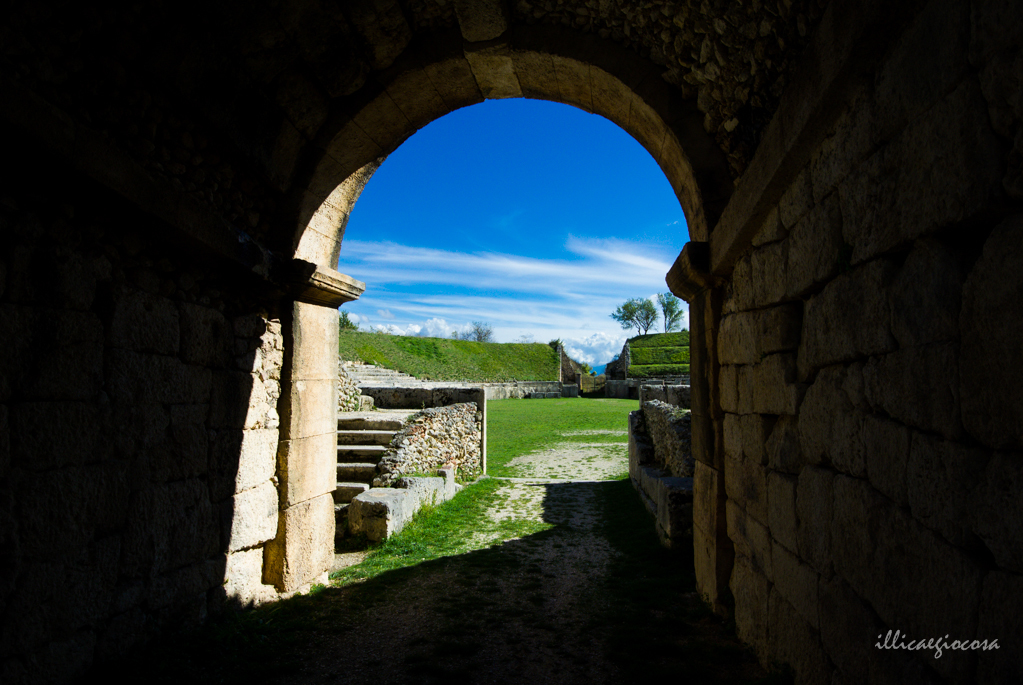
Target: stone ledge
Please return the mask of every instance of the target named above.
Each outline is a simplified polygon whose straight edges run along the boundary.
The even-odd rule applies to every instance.
[[[424,504],[437,504],[451,499],[461,488],[454,480],[454,470],[440,469],[441,477],[401,477],[394,488],[372,488],[354,498],[348,508],[349,529],[351,534],[363,533],[370,542],[379,542],[400,531]]]

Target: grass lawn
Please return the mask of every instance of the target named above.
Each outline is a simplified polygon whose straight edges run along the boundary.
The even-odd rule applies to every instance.
[[[508,476],[517,475],[508,469],[508,462],[515,457],[558,443],[574,442],[583,443],[593,442],[596,436],[584,432],[597,430],[618,431],[622,433],[599,435],[599,441],[609,443],[627,443],[627,429],[628,413],[638,408],[636,400],[616,399],[563,398],[559,399],[513,399],[488,402],[488,438],[487,442],[488,474],[495,476]],[[564,435],[567,433],[584,433],[577,435]]]

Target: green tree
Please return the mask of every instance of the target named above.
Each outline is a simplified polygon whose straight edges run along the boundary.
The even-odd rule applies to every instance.
[[[341,331],[354,330],[359,330],[359,325],[351,320],[347,311],[341,311],[340,314],[339,327]]]
[[[658,312],[653,302],[645,298],[632,298],[621,305],[609,316],[620,323],[622,329],[636,328],[639,334],[645,335],[656,322],[658,317]]]
[[[683,314],[681,302],[676,296],[670,293],[662,293],[657,295],[657,300],[663,316],[664,322],[664,332],[666,333],[679,328]]]

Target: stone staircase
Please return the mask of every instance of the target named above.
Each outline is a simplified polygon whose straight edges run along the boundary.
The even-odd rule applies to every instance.
[[[348,507],[353,498],[372,487],[372,482],[377,473],[377,465],[386,452],[388,446],[397,431],[401,429],[406,418],[417,410],[385,410],[343,413],[338,415],[337,444],[337,482],[333,495],[335,508],[336,538],[342,538],[346,529]]]
[[[360,386],[367,384],[375,385],[404,384],[418,381],[415,377],[392,369],[388,369],[369,364],[357,364],[355,365],[346,365],[345,370],[348,376]]]

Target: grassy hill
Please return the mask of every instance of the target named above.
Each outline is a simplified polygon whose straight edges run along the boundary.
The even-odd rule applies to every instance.
[[[422,378],[437,380],[487,382],[501,382],[517,380],[557,381],[559,362],[556,351],[544,343],[481,343],[440,338],[411,337],[352,331],[340,331],[339,354],[342,359],[369,363],[396,370]]]
[[[689,373],[690,354],[689,349],[689,331],[682,331],[675,333],[641,335],[630,339],[631,363],[628,370],[628,376],[637,378],[648,377],[671,376]]]

